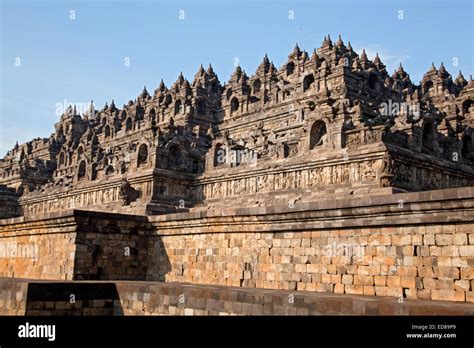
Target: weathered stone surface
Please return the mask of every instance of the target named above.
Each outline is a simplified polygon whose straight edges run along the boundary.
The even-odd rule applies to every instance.
[[[391,77],[378,57],[370,62],[364,51],[360,56],[340,41],[335,44],[327,37],[311,57],[297,46],[279,70],[265,57],[253,76],[247,76],[238,66],[228,82],[222,86],[211,66],[199,70],[191,83],[182,76],[168,89],[163,83],[150,95],[147,90],[119,109],[112,103],[97,111],[92,102],[89,111],[81,116],[72,105],[64,112],[50,137],[16,145],[0,162],[0,220],[0,252],[0,276],[45,279],[96,279],[157,280],[281,290],[461,301],[471,301],[474,260],[474,147],[472,136],[474,121],[474,82],[459,75],[454,81],[443,65],[429,70],[419,85],[415,85],[401,66]],[[172,304],[168,313],[195,314],[207,307],[183,309]],[[240,303],[242,314],[264,313],[264,309]],[[234,305],[218,303],[209,313],[223,313]],[[127,308],[134,313],[143,309],[135,298]],[[101,308],[84,308],[84,313],[98,314]],[[48,310],[67,309],[61,302]],[[294,311],[281,307],[273,310],[284,313]]]
[[[256,214],[250,210],[241,210],[232,216],[223,216],[217,209],[203,217],[192,212],[151,217],[101,213],[87,211],[53,212],[40,219],[23,217],[1,220],[0,229],[0,245],[11,243],[37,246],[39,258],[34,262],[30,258],[0,257],[0,276],[46,279],[122,279],[147,280],[288,290],[404,297],[415,299],[420,294],[423,299],[441,299],[457,301],[462,297],[459,293],[472,291],[474,258],[468,254],[470,245],[414,245],[415,237],[432,235],[434,240],[446,240],[447,231],[467,230],[474,220],[472,215],[473,197],[444,200],[442,207],[432,203],[430,192],[425,198],[413,193],[387,196],[385,205],[370,204],[370,199],[353,198],[342,202],[327,201],[315,206],[311,210],[307,207],[279,208],[278,214],[268,212]],[[398,205],[398,197],[405,198],[408,211],[393,212],[391,204]],[[427,223],[413,222],[421,213],[425,216]],[[353,209],[355,203],[365,206],[364,210]],[[460,215],[453,223],[453,211]],[[320,212],[327,216],[320,224]],[[352,222],[341,227],[341,220]],[[457,291],[432,293],[433,290]],[[374,208],[368,220],[365,215]],[[463,252],[453,252],[463,247]]]
[[[474,147],[472,137],[474,114],[474,82],[465,80],[461,73],[454,81],[443,64],[437,70],[434,66],[424,75],[420,84],[414,84],[401,66],[390,76],[378,56],[372,62],[363,51],[360,55],[340,40],[336,44],[326,38],[321,46],[310,55],[296,46],[283,66],[277,69],[266,56],[253,75],[249,77],[239,66],[223,86],[212,68],[200,68],[191,82],[181,75],[169,89],[162,83],[150,94],[145,87],[136,99],[119,108],[112,102],[97,110],[93,103],[82,116],[72,104],[61,116],[50,137],[15,145],[0,162],[0,184],[15,189],[16,198],[0,191],[0,203],[8,196],[9,204],[0,205],[0,216],[17,216],[23,213],[29,215],[77,208],[126,213],[155,214],[187,210],[197,206],[206,212],[215,207],[229,207],[222,214],[232,216],[239,207],[268,210],[275,205],[311,204],[323,196],[373,196],[372,204],[377,204],[380,194],[402,190],[419,191],[474,185]],[[394,236],[394,245],[408,245],[410,236]],[[450,245],[449,237],[440,237],[436,245]],[[455,198],[447,195],[432,197],[436,200]],[[397,209],[403,209],[406,201],[400,200]],[[376,243],[389,243],[381,238]],[[413,245],[420,245],[416,238]]]
[[[406,298],[401,302],[396,298],[384,297],[374,298],[374,286],[363,286],[364,295],[339,294],[342,285],[335,286],[333,294],[300,291],[296,292],[282,290],[237,288],[222,286],[197,285],[193,286],[173,283],[116,281],[112,282],[39,282],[13,279],[0,279],[0,315],[84,315],[88,316],[157,315],[287,315],[462,315],[473,315],[472,292],[468,292],[467,303],[456,303],[444,301],[431,301],[411,299],[411,289],[405,289]],[[73,294],[82,299],[74,302],[63,300]],[[449,297],[450,293],[436,292],[435,296]],[[24,296],[21,301],[14,300],[19,293]],[[419,291],[418,298],[426,297]],[[454,296],[456,300],[459,292],[454,292]]]

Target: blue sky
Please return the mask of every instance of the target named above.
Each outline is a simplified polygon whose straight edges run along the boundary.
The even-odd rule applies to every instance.
[[[1,12],[0,157],[18,141],[22,143],[36,137],[47,137],[53,130],[53,124],[60,118],[56,113],[59,102],[86,103],[93,99],[97,109],[113,98],[119,107],[139,94],[145,84],[151,93],[158,85],[162,77],[168,86],[175,81],[180,71],[191,81],[201,62],[205,67],[210,61],[223,84],[234,70],[236,58],[243,69],[252,74],[266,52],[277,67],[282,66],[296,43],[309,52],[320,46],[323,37],[329,33],[334,40],[340,32],[345,43],[349,40],[356,51],[365,48],[371,58],[377,50],[391,73],[401,61],[414,82],[418,82],[433,60],[438,67],[442,60],[449,71],[455,77],[460,69],[466,78],[473,73],[473,48],[474,16],[472,0],[373,0],[343,1],[333,0],[225,1],[221,0],[185,1],[123,1],[50,1],[1,0]],[[458,67],[452,67],[457,59]],[[71,19],[72,10],[76,18]],[[130,65],[125,64],[128,57]]]

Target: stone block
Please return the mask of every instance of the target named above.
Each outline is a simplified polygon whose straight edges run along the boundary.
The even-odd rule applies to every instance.
[[[390,288],[395,288],[400,287],[401,281],[401,277],[399,276],[388,276],[387,279],[387,286]]]
[[[432,290],[431,293],[431,300],[451,301],[464,302],[465,300],[465,292],[463,291],[449,290]]]
[[[459,279],[459,270],[458,268],[450,267],[439,267],[434,269],[438,279]]]
[[[344,290],[344,285],[342,284],[335,284],[334,289],[334,293],[343,294],[345,289]]]
[[[374,284],[377,286],[384,286],[386,285],[386,281],[387,277],[385,276],[374,276]]]
[[[401,287],[406,288],[416,288],[416,286],[415,277],[404,277],[402,276],[400,281]]]
[[[461,279],[466,279],[471,280],[469,279],[474,279],[474,268],[468,267],[470,268],[461,268]]]
[[[348,294],[360,294],[360,295],[364,294],[364,290],[363,285],[345,285],[345,293]]]
[[[402,246],[411,244],[411,235],[395,235],[393,236],[392,237],[392,245],[397,246]]]
[[[451,234],[437,234],[435,237],[436,245],[441,246],[452,245],[453,243],[453,235]]]
[[[437,280],[432,278],[425,278],[421,281],[423,282],[423,287],[426,289],[431,289],[429,290],[436,289],[437,289]]]
[[[466,295],[466,302],[473,303],[474,303],[474,291],[467,291],[465,297]]]
[[[435,276],[435,274],[432,267],[422,267],[418,268],[418,275],[423,278],[434,278]]]
[[[308,264],[306,265],[307,269],[307,272],[310,273],[318,273],[320,272],[319,267],[319,265],[315,264]]]
[[[342,284],[349,285],[349,284],[353,284],[353,275],[345,274],[343,275],[342,276]]]
[[[466,245],[468,246],[461,245],[463,246],[459,246],[459,255],[462,256],[467,256],[471,257],[474,256],[474,245]]]
[[[433,234],[427,234],[423,236],[423,245],[429,246],[431,245],[435,245],[435,235]]]
[[[468,235],[465,233],[455,233],[453,237],[453,244],[456,245],[463,245],[468,244]]]
[[[360,275],[355,275],[354,278],[354,285],[361,285],[372,286],[373,284],[373,278],[372,276]]]
[[[466,280],[456,280],[454,283],[454,290],[463,291],[469,291],[470,289],[470,281]]]
[[[365,285],[364,288],[364,295],[371,296],[375,296],[375,287],[373,286],[369,286]]]

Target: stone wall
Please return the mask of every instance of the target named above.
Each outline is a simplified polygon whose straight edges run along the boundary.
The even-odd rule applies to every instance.
[[[150,260],[147,279],[163,279],[167,281],[276,289],[388,296],[399,298],[474,302],[474,187],[384,196],[338,200],[283,206],[240,209],[222,208],[183,214],[149,217],[155,228],[155,236],[150,239]],[[171,271],[162,268],[165,257],[171,266]]]
[[[147,247],[145,234],[148,228],[147,217],[129,215],[98,213],[74,210],[47,214],[33,220],[23,217],[0,220],[0,276],[5,277],[64,280],[81,279],[144,279],[147,266],[146,259]]]
[[[16,192],[12,189],[0,184],[0,219],[8,218],[12,217],[21,216],[21,210]]]
[[[117,316],[128,315],[474,315],[474,304],[466,303],[455,303],[443,301],[407,300],[401,302],[394,298],[384,297],[372,297],[357,295],[318,293],[306,291],[292,291],[174,283],[129,281],[40,281],[0,278],[0,315],[30,315],[34,316],[51,315],[113,315]]]
[[[474,304],[458,304],[442,301],[407,300],[400,302],[396,299],[384,297],[375,298],[366,296],[319,293],[304,291],[295,292],[280,290],[241,288],[222,286],[150,282],[144,283],[116,282],[119,299],[116,303],[115,312],[127,315],[474,315]]]
[[[0,279],[0,315],[25,315],[27,293],[28,287],[28,283],[24,281],[19,280],[7,279]]]
[[[78,211],[48,214],[39,219],[16,218],[0,220],[0,245],[12,247],[17,252],[15,257],[8,248],[0,259],[0,277],[69,280],[74,279],[145,280],[235,286],[241,287],[380,296],[411,299],[474,302],[474,187],[376,196],[338,200],[322,200],[310,203],[291,202],[287,205],[250,208],[217,208],[151,217]]]
[[[5,277],[40,279],[73,279],[74,259],[76,248],[74,243],[76,227],[73,214],[52,214],[39,220],[32,220],[22,217],[1,220],[3,224],[0,223],[0,276]]]

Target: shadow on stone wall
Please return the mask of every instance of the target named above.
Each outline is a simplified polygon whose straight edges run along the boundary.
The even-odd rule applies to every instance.
[[[77,283],[53,283],[49,282],[47,283],[29,283],[27,293],[26,306],[25,315],[106,315],[123,315],[123,311],[121,305],[116,285],[115,283],[89,283],[85,282]]]
[[[75,241],[76,249],[74,263],[74,280],[147,280],[151,274],[153,280],[165,281],[164,275],[171,271],[171,265],[160,237],[153,234],[154,228],[145,216],[101,213],[85,211],[75,211],[77,224]]]

